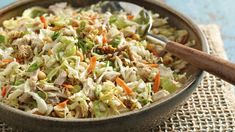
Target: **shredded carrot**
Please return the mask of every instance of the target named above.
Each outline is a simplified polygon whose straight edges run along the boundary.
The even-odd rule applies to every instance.
[[[72,85],[68,84],[63,84],[62,86],[65,88],[69,89],[73,89],[74,87]]]
[[[154,50],[150,52],[154,53],[153,54],[153,55],[158,56],[159,56],[158,52]]]
[[[47,28],[47,24],[46,20],[44,16],[41,16],[40,19],[43,24],[43,28],[46,29]]]
[[[158,52],[155,50],[155,48],[154,44],[147,44],[147,45],[146,49],[150,51],[152,53],[154,54],[152,55],[159,56]]]
[[[150,63],[146,61],[143,62],[143,63],[151,67],[156,68],[159,66],[158,64],[154,63]]]
[[[121,79],[118,77],[116,79],[116,83],[125,90],[125,92],[129,95],[131,95],[132,91],[132,89],[128,87],[126,83]]]
[[[92,58],[91,56],[90,63],[90,64],[88,68],[88,73],[89,75],[92,71],[93,73],[94,68],[95,70],[96,62],[97,59],[94,55]]]
[[[7,92],[7,89],[4,85],[2,88],[2,92],[1,93],[2,97],[5,97]]]
[[[66,100],[62,102],[57,105],[58,106],[62,108],[64,108],[69,100]]]
[[[158,64],[145,64],[151,67],[156,68],[158,67]]]
[[[150,64],[145,60],[140,61],[145,64]]]
[[[11,59],[2,59],[4,60],[0,60],[1,62],[8,63],[15,61]]]
[[[102,36],[103,36],[102,39],[102,43],[105,44],[107,43],[107,37],[105,33],[103,33]]]
[[[155,76],[153,88],[154,93],[155,93],[159,90],[160,82],[160,72]]]
[[[132,15],[127,15],[127,19],[130,20],[131,20],[135,17]]]

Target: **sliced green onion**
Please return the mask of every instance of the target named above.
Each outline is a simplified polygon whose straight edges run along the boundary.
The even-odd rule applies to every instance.
[[[46,100],[48,97],[47,93],[43,91],[37,91],[37,93],[42,99]]]
[[[52,38],[53,41],[57,39],[59,37],[60,33],[61,32],[54,32],[51,38]]]
[[[81,90],[81,86],[79,85],[75,85],[71,92],[73,93],[77,93]]]
[[[110,25],[111,24],[117,21],[117,16],[113,15],[112,15],[109,20]]]
[[[16,80],[14,84],[15,85],[17,86],[24,83],[26,81],[24,80]]]
[[[27,9],[23,12],[23,16],[28,16],[32,18],[34,18],[38,16],[42,16],[43,14],[47,13],[47,9],[40,7],[33,7],[28,9]]]
[[[82,21],[81,20],[79,28],[75,31],[79,34],[82,30],[84,30],[86,26],[86,21]]]
[[[4,36],[0,34],[0,43],[4,43],[5,41],[5,36]]]
[[[109,44],[113,46],[111,47],[117,48],[118,46],[121,42],[121,37],[119,36],[115,37]]]
[[[31,64],[28,69],[27,72],[32,72],[38,69],[40,67],[36,62],[32,64]]]

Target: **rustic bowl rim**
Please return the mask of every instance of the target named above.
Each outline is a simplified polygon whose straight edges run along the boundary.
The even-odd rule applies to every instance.
[[[177,92],[174,93],[170,96],[161,101],[156,102],[149,106],[141,108],[141,109],[133,111],[123,113],[119,115],[109,116],[110,117],[92,118],[88,118],[68,119],[51,117],[38,115],[30,114],[26,112],[9,106],[1,102],[0,103],[0,109],[4,109],[14,113],[19,114],[23,116],[28,118],[44,120],[51,121],[68,123],[75,122],[97,122],[110,120],[119,118],[123,118],[127,116],[131,116],[146,111],[155,107],[157,107],[163,103],[170,101],[181,93],[188,89],[196,87],[202,79],[205,73],[204,71],[199,69],[199,70],[194,80],[190,82],[184,87]],[[202,51],[209,53],[209,48],[208,43],[206,38],[202,32],[196,24],[188,17],[184,15],[178,11],[167,5],[162,2],[154,0],[146,0],[146,2],[153,3],[166,10],[167,10],[178,17],[182,20],[192,28],[196,35],[199,37],[202,44]],[[5,15],[3,14],[7,12],[22,5],[26,4],[30,2],[36,2],[38,1],[30,0],[25,0],[23,1],[17,1],[10,4],[0,9],[0,15]]]

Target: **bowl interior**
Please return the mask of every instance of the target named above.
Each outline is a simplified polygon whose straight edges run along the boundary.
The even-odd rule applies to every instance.
[[[179,29],[185,29],[189,32],[191,40],[195,40],[196,44],[194,48],[205,51],[207,51],[207,48],[202,43],[203,40],[200,34],[199,35],[196,29],[195,30],[195,25],[192,25],[192,23],[187,21],[184,16],[176,12],[163,4],[160,4],[164,6],[162,7],[161,7],[155,4],[149,4],[148,2],[153,3],[157,3],[156,2],[155,0],[146,0],[147,2],[143,2],[142,0],[138,0],[134,1],[130,0],[125,0],[136,4],[137,4],[145,8],[146,9],[159,13],[161,17],[165,17],[169,18],[168,21],[170,25]],[[57,2],[65,2],[65,0],[49,0],[51,1],[45,0],[39,0],[41,1],[33,0],[25,0],[25,1],[21,3],[28,3],[26,4],[22,4],[19,6],[15,7],[11,7],[10,11],[4,11],[9,9],[10,8],[6,8],[1,11],[0,12],[1,15],[0,20],[0,26],[4,20],[9,19],[13,17],[21,15],[24,10],[30,7],[35,6],[39,6],[48,7],[48,6]],[[96,3],[100,0],[69,0],[68,3],[74,7],[80,7],[85,6]],[[185,71],[189,77],[193,78],[200,70],[190,65],[186,68],[186,70]],[[189,82],[190,80],[192,81],[194,79],[190,79]],[[174,12],[176,13],[171,13]]]
[[[171,26],[181,29],[185,29],[189,32],[191,40],[195,40],[196,43],[195,48],[203,51],[208,52],[207,44],[204,37],[200,31],[195,24],[193,24],[190,20],[186,18],[182,15],[174,10],[163,4],[154,0],[144,0],[146,1],[138,0],[126,0],[126,1],[138,4],[146,9],[159,13],[161,17],[167,17],[169,18],[169,22]],[[35,6],[39,6],[48,7],[48,6],[57,2],[64,2],[67,0],[39,0],[41,1],[35,0],[27,0],[23,1],[17,2],[21,4],[13,4],[7,7],[0,10],[0,25],[2,25],[2,22],[7,19],[21,15],[24,10],[30,7]],[[167,100],[171,99],[171,96],[175,96],[179,93],[185,90],[196,80],[201,76],[202,72],[201,70],[191,65],[188,65],[185,71],[187,75],[189,78],[185,84],[184,84],[183,88],[170,96],[164,100],[160,102],[153,103],[152,105],[155,105],[163,102]],[[66,1],[69,3],[74,7],[78,7],[90,5],[91,4],[96,3],[100,0],[70,0]]]

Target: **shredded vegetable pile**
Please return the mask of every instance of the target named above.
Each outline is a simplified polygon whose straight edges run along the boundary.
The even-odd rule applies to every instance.
[[[149,42],[139,35],[140,27],[144,16],[140,13],[135,16],[127,12],[122,11],[113,13],[109,12],[103,13],[97,11],[98,5],[94,5],[89,8],[74,9],[65,3],[58,3],[47,8],[33,7],[25,10],[21,16],[4,21],[0,31],[0,101],[10,106],[32,114],[63,118],[93,118],[106,117],[140,109],[160,100],[176,91],[182,86],[182,82],[186,79],[186,75],[181,72],[185,67],[187,63],[179,59],[164,51],[160,45]],[[153,26],[151,32],[154,34],[161,35],[170,39],[184,44],[188,46],[194,45],[194,42],[188,40],[188,32],[185,30],[180,30],[170,26],[167,21],[167,18],[161,18],[155,13],[151,13],[153,20]]]

